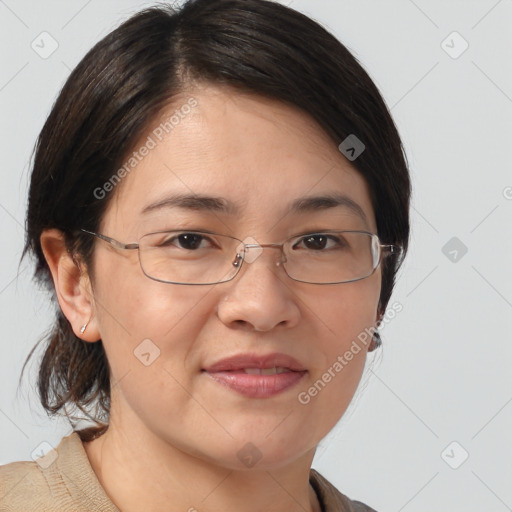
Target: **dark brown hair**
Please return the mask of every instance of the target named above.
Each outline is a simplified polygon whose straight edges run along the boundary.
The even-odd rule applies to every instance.
[[[110,372],[102,341],[90,343],[77,338],[56,302],[53,281],[41,248],[40,237],[44,229],[57,228],[65,234],[66,244],[85,264],[93,280],[92,256],[93,240],[77,229],[97,230],[112,194],[106,199],[97,199],[93,191],[108,181],[162,110],[196,81],[230,86],[242,92],[254,93],[295,106],[315,119],[337,146],[352,133],[365,144],[365,150],[352,164],[368,183],[381,243],[400,245],[407,252],[409,233],[410,178],[405,154],[394,123],[377,88],[359,63],[336,38],[307,16],[272,1],[262,0],[189,0],[178,10],[162,5],[146,9],[133,16],[95,45],[72,72],[59,95],[37,140],[31,178],[26,226],[26,241],[22,259],[28,252],[36,258],[35,278],[49,290],[56,304],[56,321],[50,334],[39,340],[48,343],[39,367],[38,390],[42,405],[50,416],[64,409],[69,420],[67,406],[77,407],[98,425],[78,432],[84,442],[100,435],[108,428],[110,405]],[[383,260],[379,314],[383,314],[391,295],[402,259],[392,256]],[[23,369],[35,350],[36,345],[29,354]]]

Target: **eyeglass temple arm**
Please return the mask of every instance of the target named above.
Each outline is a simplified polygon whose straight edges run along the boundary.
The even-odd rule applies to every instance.
[[[402,247],[398,245],[388,244],[384,244],[380,246],[382,251],[388,252],[389,254],[396,255],[400,257],[402,253]]]
[[[126,250],[138,249],[139,245],[140,244],[134,243],[125,244],[114,239],[101,234],[96,233],[83,229],[80,230],[84,232],[94,236],[103,240],[109,243],[113,246],[119,249],[128,249]]]
[[[401,251],[401,247],[397,245],[389,244],[384,244],[380,247],[384,250],[388,251],[392,253],[398,253]]]

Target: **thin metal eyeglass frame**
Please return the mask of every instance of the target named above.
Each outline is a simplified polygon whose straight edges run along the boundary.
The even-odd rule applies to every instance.
[[[267,244],[247,244],[235,237],[214,232],[197,230],[190,230],[190,233],[195,233],[222,236],[230,238],[237,241],[244,246],[244,250],[253,247],[268,247],[279,248],[281,253],[281,260],[277,265],[286,262],[283,246],[290,240],[301,237],[310,235],[330,233],[360,233],[365,234],[377,239],[378,242],[379,252],[377,263],[369,274],[363,277],[350,280],[324,283],[318,283],[296,279],[290,276],[284,265],[281,265],[287,276],[294,281],[310,284],[324,285],[337,284],[342,284],[359,281],[368,278],[374,273],[381,263],[385,252],[391,255],[398,255],[399,258],[402,251],[401,246],[390,244],[381,244],[378,235],[370,232],[359,230],[330,230],[315,232],[309,232],[302,235],[294,235],[280,244],[275,243]],[[138,250],[139,262],[143,274],[150,279],[167,284],[175,284],[195,286],[196,285],[209,285],[220,284],[233,280],[239,273],[245,260],[244,256],[237,253],[235,259],[232,263],[237,269],[234,275],[229,279],[212,283],[188,283],[169,281],[164,280],[153,277],[145,272],[140,255],[140,243],[124,243],[105,235],[89,231],[81,228],[80,231],[96,237],[111,244],[114,248],[125,250]],[[145,236],[158,233],[189,232],[186,230],[181,229],[179,230],[167,230],[147,233],[141,236],[139,240]]]

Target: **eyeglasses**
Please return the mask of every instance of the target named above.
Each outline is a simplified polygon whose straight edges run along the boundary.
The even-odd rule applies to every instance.
[[[276,265],[282,267],[290,278],[296,281],[313,284],[341,284],[365,279],[374,273],[384,256],[401,254],[401,247],[396,245],[382,245],[377,235],[364,231],[341,230],[309,233],[294,236],[279,244],[260,244],[250,237],[243,241],[234,237],[207,231],[170,230],[149,233],[142,236],[137,243],[123,243],[104,235],[81,229],[82,231],[109,243],[115,248],[125,250],[138,250],[140,264],[143,272],[148,278],[165,283],[192,285],[206,285],[222,283],[232,280],[238,273],[242,267],[243,262],[252,263],[261,253],[264,247],[272,247],[280,250],[280,258]]]

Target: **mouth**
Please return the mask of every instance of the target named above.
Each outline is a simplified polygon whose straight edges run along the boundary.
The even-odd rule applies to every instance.
[[[244,372],[245,374],[256,375],[272,375],[285,373],[293,370],[283,367],[273,367],[269,368],[245,368],[238,370],[231,370],[231,372]]]
[[[224,359],[213,364],[202,370],[206,374],[216,382],[244,396],[254,398],[269,398],[293,387],[304,377],[307,371],[297,360],[287,355],[275,353],[261,356],[250,354],[243,354]]]

